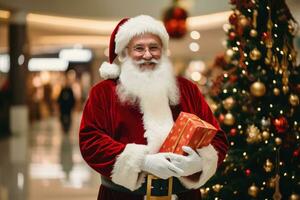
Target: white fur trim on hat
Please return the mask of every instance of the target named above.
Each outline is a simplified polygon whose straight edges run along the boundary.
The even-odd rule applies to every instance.
[[[169,36],[163,24],[159,21],[149,16],[145,15],[141,15],[130,19],[122,25],[120,27],[116,35],[115,40],[116,45],[115,52],[117,54],[121,53],[123,50],[134,36],[140,35],[146,33],[151,33],[156,35],[160,37],[161,41],[162,41],[163,47],[165,50],[169,48],[168,47]]]
[[[197,149],[197,151],[200,157],[202,158],[203,164],[202,172],[198,180],[190,180],[189,178],[185,177],[180,177],[179,179],[184,186],[189,189],[197,189],[204,185],[215,173],[217,169],[218,163],[218,153],[212,145],[211,144],[207,146],[200,149]]]
[[[118,77],[119,77],[120,73],[120,67],[116,64],[111,64],[107,62],[103,62],[100,68],[99,69],[100,76],[104,79],[114,79]]]

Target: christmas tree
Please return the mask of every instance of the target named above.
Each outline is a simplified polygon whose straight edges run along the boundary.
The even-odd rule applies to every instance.
[[[300,117],[299,106],[300,82],[299,66],[296,66],[296,52],[293,45],[293,39],[297,31],[297,25],[284,0],[230,0],[233,7],[233,12],[230,16],[227,31],[227,49],[223,57],[217,57],[217,64],[222,66],[224,73],[215,83],[211,93],[215,102],[215,113],[223,129],[227,133],[230,145],[230,149],[224,162],[219,168],[217,173],[201,191],[204,199],[242,200],[253,199],[263,200],[268,199],[300,200],[300,134],[299,121]]]

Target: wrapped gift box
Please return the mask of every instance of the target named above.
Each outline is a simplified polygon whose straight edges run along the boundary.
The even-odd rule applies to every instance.
[[[185,153],[182,149],[182,146],[189,146],[195,150],[202,147],[210,144],[212,139],[216,135],[217,130],[214,126],[207,122],[200,119],[200,118],[193,114],[181,112],[179,116],[173,126],[169,134],[161,147],[160,152],[171,152],[182,155],[185,155]]]

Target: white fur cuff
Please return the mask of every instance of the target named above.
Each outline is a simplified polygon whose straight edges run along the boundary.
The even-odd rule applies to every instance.
[[[111,64],[107,62],[103,62],[100,68],[99,69],[100,75],[103,79],[107,80],[105,79],[114,79],[119,77],[120,73],[120,67],[117,65],[113,63],[114,64]]]
[[[181,182],[186,188],[191,189],[197,189],[204,185],[215,173],[217,168],[218,160],[218,154],[217,152],[212,145],[209,145],[207,146],[197,150],[198,153],[202,159],[203,164],[202,165],[202,172],[199,178],[199,180],[195,181],[193,181],[186,177],[183,177],[179,178]]]
[[[146,145],[132,144],[127,144],[123,152],[118,156],[113,168],[111,177],[113,182],[117,184],[121,185],[133,191],[134,190],[138,189],[142,184],[145,176],[141,172],[141,166],[145,156],[148,152],[148,149]]]

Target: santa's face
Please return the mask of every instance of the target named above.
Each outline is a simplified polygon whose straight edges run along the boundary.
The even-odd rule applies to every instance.
[[[146,33],[141,35],[133,37],[129,43],[127,47],[128,47],[128,56],[139,66],[141,70],[148,70],[155,69],[161,57],[162,53],[162,43],[159,37],[156,35],[148,33]]]
[[[129,100],[129,101],[134,102],[138,99],[142,102],[146,100],[151,102],[158,106],[157,101],[164,101],[161,99],[169,99],[172,105],[176,105],[178,101],[178,90],[172,64],[167,56],[163,53],[157,63],[155,69],[141,69],[132,58],[127,55],[121,65],[121,72],[119,78],[119,83],[117,91],[119,97],[122,102]]]

